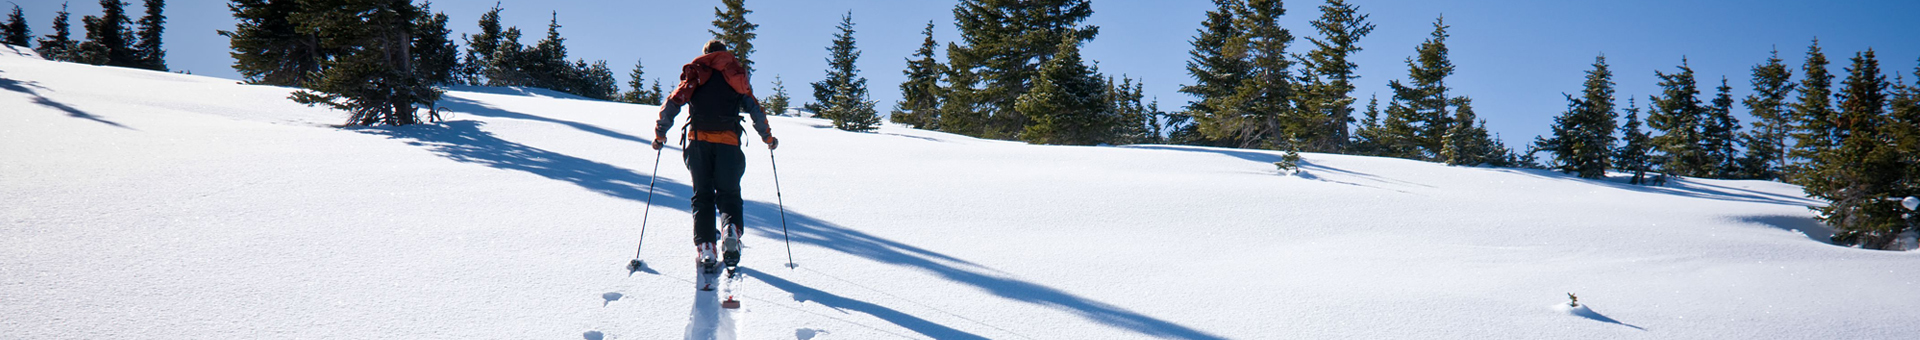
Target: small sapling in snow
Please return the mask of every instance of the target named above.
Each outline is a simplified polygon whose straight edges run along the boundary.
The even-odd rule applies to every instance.
[[[1576,295],[1572,293],[1568,293],[1569,299],[1570,297],[1569,307],[1579,307],[1578,303],[1577,302],[1578,300]]]
[[[1292,150],[1290,150],[1282,156],[1281,161],[1272,163],[1281,171],[1288,173],[1298,173],[1300,169],[1299,165],[1301,158],[1299,154]]]

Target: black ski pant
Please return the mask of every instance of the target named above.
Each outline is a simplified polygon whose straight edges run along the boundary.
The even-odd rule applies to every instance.
[[[726,226],[738,233],[743,225],[743,205],[740,182],[745,170],[744,155],[740,146],[700,141],[689,141],[683,153],[693,181],[692,209],[694,217],[694,240],[696,244],[717,242],[719,231],[716,227],[716,209]]]

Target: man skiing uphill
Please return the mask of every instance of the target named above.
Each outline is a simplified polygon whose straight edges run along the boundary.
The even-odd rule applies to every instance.
[[[720,246],[725,266],[732,267],[738,264],[741,248],[740,237],[743,232],[742,200],[740,182],[745,170],[745,159],[741,149],[743,131],[740,114],[743,109],[752,117],[753,128],[771,150],[778,146],[778,140],[772,136],[763,110],[753,95],[747,71],[721,41],[711,40],[705,44],[702,55],[683,67],[680,81],[662,107],[652,148],[659,151],[683,104],[690,106],[688,127],[683,132],[683,156],[693,180],[694,241],[699,254],[697,259],[703,269],[711,272],[717,269],[715,243],[722,230],[716,230],[716,210],[725,230]]]

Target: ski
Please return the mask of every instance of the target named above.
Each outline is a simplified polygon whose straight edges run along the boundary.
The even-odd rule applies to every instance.
[[[739,309],[741,304],[737,297],[737,283],[745,279],[745,275],[739,272],[737,267],[728,267],[726,272],[723,292],[725,296],[720,305],[724,309]]]
[[[696,287],[701,291],[716,291],[716,282],[720,277],[719,267],[716,263],[708,262],[703,263],[697,263],[699,274],[696,281]]]

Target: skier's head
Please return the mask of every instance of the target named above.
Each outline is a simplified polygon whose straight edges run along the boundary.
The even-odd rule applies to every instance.
[[[726,44],[719,40],[715,39],[709,41],[705,43],[703,50],[703,54],[727,50]]]

